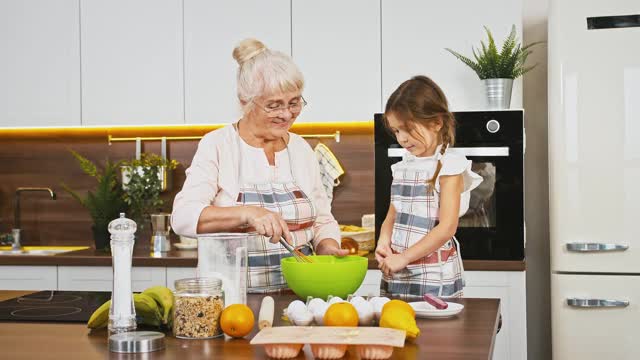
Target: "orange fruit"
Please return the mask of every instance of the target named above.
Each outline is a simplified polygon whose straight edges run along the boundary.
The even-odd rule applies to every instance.
[[[357,255],[359,248],[359,246],[357,242],[353,239],[348,237],[345,237],[341,239],[341,249],[344,249],[349,250],[349,255]]]
[[[221,328],[226,335],[236,338],[244,337],[250,333],[254,327],[255,319],[253,312],[247,305],[241,304],[233,304],[224,309],[220,318],[220,324]]]
[[[382,312],[383,314],[385,310],[386,309],[390,309],[392,308],[397,309],[401,309],[411,314],[414,319],[416,315],[415,311],[411,305],[404,301],[395,299],[390,301],[389,301],[383,305]]]
[[[335,303],[329,306],[324,315],[323,320],[325,326],[348,326],[346,327],[358,326],[358,314],[354,306],[349,303],[345,302],[341,302],[339,303]]]

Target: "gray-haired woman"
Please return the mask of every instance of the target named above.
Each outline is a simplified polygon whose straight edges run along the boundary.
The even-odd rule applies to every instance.
[[[303,138],[288,131],[306,104],[302,94],[304,83],[303,76],[290,57],[280,52],[271,50],[255,39],[246,39],[233,50],[233,57],[238,62],[237,93],[243,114],[238,122],[207,134],[200,142],[181,191],[174,199],[172,225],[176,233],[193,237],[197,234],[236,231],[256,232],[261,235],[258,241],[248,245],[249,266],[248,287],[250,292],[273,292],[287,287],[280,270],[280,259],[290,255],[278,242],[281,236],[296,246],[306,245],[306,253],[346,255],[348,251],[340,249],[340,233],[338,225],[330,211],[330,204],[324,191],[315,154]]]

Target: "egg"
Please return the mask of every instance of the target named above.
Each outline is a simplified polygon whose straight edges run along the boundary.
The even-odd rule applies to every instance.
[[[374,319],[374,314],[373,305],[363,299],[363,301],[353,304],[358,314],[359,320],[359,325],[364,326],[371,326]]]
[[[302,311],[303,310],[307,310],[307,306],[302,301],[298,300],[295,300],[290,303],[285,312],[287,316],[290,320],[292,318],[291,314],[298,312],[298,313]]]
[[[328,302],[329,305],[341,302],[345,302],[346,301],[337,296],[333,297],[330,298]]]
[[[313,314],[305,308],[303,309],[298,308],[292,311],[289,316],[291,321],[294,325],[301,326],[306,326],[310,325],[314,318]]]
[[[307,305],[308,310],[314,313],[314,311],[317,307],[321,306],[326,303],[323,299],[319,298],[314,298],[310,300]]]
[[[390,299],[386,297],[374,297],[369,300],[369,301],[373,308],[374,314],[376,319],[380,319],[381,312],[383,307],[386,302],[390,301]]]
[[[351,304],[355,306],[356,304],[364,302],[367,302],[363,297],[359,296],[354,296],[350,301]]]
[[[315,306],[312,312],[316,325],[323,325],[323,319],[326,312],[329,306],[329,304],[324,302]]]

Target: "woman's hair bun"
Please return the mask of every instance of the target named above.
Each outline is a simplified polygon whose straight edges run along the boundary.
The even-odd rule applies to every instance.
[[[241,41],[234,49],[232,54],[234,58],[240,66],[249,60],[268,49],[263,43],[255,39],[249,38]]]

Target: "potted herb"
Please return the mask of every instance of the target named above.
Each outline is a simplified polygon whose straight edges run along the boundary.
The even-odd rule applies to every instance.
[[[475,61],[468,57],[448,48],[444,49],[452,54],[466,65],[475,71],[479,78],[484,82],[487,93],[488,107],[502,109],[509,108],[510,104],[513,80],[523,75],[534,68],[536,65],[526,67],[525,65],[527,58],[532,52],[530,48],[540,42],[532,43],[523,47],[517,40],[516,35],[516,28],[514,24],[510,33],[505,40],[500,51],[498,51],[495,41],[491,32],[486,26],[484,27],[488,37],[488,46],[481,40],[481,50],[477,50],[472,47],[472,51]]]
[[[97,250],[109,250],[109,241],[110,235],[108,231],[108,225],[111,220],[118,218],[120,212],[126,212],[127,208],[122,187],[118,180],[118,176],[119,163],[113,163],[108,160],[105,161],[104,169],[100,170],[94,163],[73,150],[70,150],[71,154],[75,157],[84,173],[96,179],[97,185],[93,191],[88,191],[86,197],[83,197],[63,183],[60,186],[88,210],[93,221],[92,231],[95,244]]]
[[[143,229],[148,221],[150,213],[155,211],[162,206],[164,202],[160,197],[161,191],[168,189],[169,171],[177,168],[178,162],[175,160],[170,160],[154,154],[142,153],[139,159],[134,159],[123,162],[122,169],[124,196],[124,200],[129,207],[130,217],[138,224],[139,228]]]

